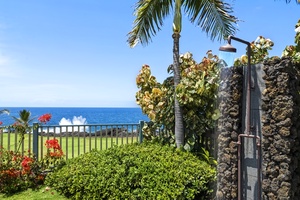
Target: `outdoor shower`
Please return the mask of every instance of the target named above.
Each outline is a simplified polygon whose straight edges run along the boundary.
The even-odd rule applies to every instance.
[[[235,40],[239,42],[243,43],[247,45],[247,55],[248,59],[247,64],[246,72],[247,73],[245,77],[246,79],[246,95],[245,116],[246,120],[244,120],[245,129],[244,133],[238,135],[238,139],[237,143],[238,147],[238,199],[241,200],[243,199],[242,188],[242,156],[242,138],[251,138],[256,139],[256,144],[258,152],[257,163],[257,181],[258,195],[257,199],[260,200],[261,198],[261,169],[260,165],[261,153],[261,140],[259,136],[253,134],[254,128],[251,123],[252,116],[251,111],[251,97],[252,89],[254,89],[254,84],[251,79],[252,76],[251,71],[251,47],[250,42],[241,39],[233,36],[229,36],[227,40],[228,44],[220,47],[219,50],[227,53],[227,55],[223,54],[224,58],[222,58],[229,67],[233,66],[233,61],[234,57],[233,56],[238,50],[231,45],[231,40]]]

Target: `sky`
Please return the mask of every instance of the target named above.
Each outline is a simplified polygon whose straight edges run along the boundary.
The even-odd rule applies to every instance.
[[[93,0],[0,0],[0,108],[11,107],[137,107],[135,100],[135,94],[138,90],[135,79],[144,63],[149,65],[154,76],[161,82],[168,77],[167,68],[173,61],[172,54],[173,41],[172,36],[172,16],[166,19],[162,28],[147,46],[138,45],[131,49],[127,43],[127,33],[133,28],[134,14],[134,5],[139,0],[121,0],[117,1]],[[235,36],[250,42],[255,40],[260,35],[272,40],[275,44],[269,56],[280,56],[286,45],[294,45],[295,25],[300,17],[300,6],[293,0],[288,4],[283,0],[228,0],[234,10],[233,15],[239,18],[238,31]],[[218,55],[220,46],[225,44],[225,41],[213,41],[198,27],[188,21],[187,17],[183,16],[183,24],[180,41],[180,53],[192,52],[195,60],[200,62],[208,50],[212,50],[214,54]],[[237,48],[237,57],[245,53],[246,45],[232,41],[232,45]]]

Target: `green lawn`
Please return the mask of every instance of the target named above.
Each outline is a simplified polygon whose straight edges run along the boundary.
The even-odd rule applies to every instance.
[[[56,137],[58,139],[62,149],[67,159],[68,158],[76,157],[79,155],[91,151],[92,149],[96,149],[103,150],[111,147],[117,145],[133,143],[138,141],[138,137]],[[19,135],[13,133],[7,134],[9,133],[0,133],[0,146],[10,150],[17,151],[18,145]],[[39,136],[38,142],[39,142],[38,148],[39,152],[38,157],[41,158],[46,154],[46,147],[44,146],[46,139],[53,139],[54,137],[45,137]],[[22,145],[20,150],[25,153],[28,149],[32,149],[32,134],[26,134],[23,145]]]
[[[11,200],[66,200],[67,198],[58,194],[56,191],[50,188],[49,191],[45,186],[40,189],[36,190],[29,189],[25,191],[15,194],[11,196],[5,196],[4,194],[0,194],[0,199]]]

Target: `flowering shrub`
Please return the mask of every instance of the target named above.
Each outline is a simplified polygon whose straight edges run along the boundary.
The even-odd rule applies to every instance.
[[[64,164],[63,156],[64,156],[63,152],[59,144],[57,139],[53,138],[55,139],[47,140],[45,143],[45,145],[47,149],[47,153],[43,160],[43,163],[45,167],[45,169],[52,170],[56,167],[60,167],[63,163]]]
[[[45,176],[41,173],[39,164],[36,160],[29,152],[27,156],[23,156],[18,152],[8,151],[3,148],[0,148],[0,193],[12,194],[16,192],[21,191],[28,188],[32,188],[37,186],[43,183]]]
[[[18,152],[8,151],[1,147],[0,150],[0,193],[12,194],[16,192],[24,190],[28,188],[33,188],[43,184],[46,174],[45,172],[48,171],[49,173],[49,169],[54,170],[64,164],[63,155],[64,155],[62,149],[61,149],[57,139],[51,139],[46,141],[45,145],[47,149],[47,153],[42,161],[37,161],[35,157],[28,151],[28,155],[22,156],[22,154]]]
[[[59,144],[57,139],[50,139],[45,142],[45,146],[47,149],[47,153],[42,161],[38,161],[35,156],[30,153],[29,149],[27,153],[20,153],[19,149],[24,140],[24,134],[30,131],[29,127],[27,123],[20,123],[20,121],[16,121],[12,126],[17,133],[21,134],[21,138],[19,141],[19,147],[16,152],[6,150],[0,146],[0,193],[10,194],[30,188],[34,188],[44,183],[44,180],[46,175],[45,171],[54,170],[63,163],[63,152]],[[51,114],[44,114],[37,119],[41,123],[47,123],[51,118]]]
[[[258,36],[256,40],[251,42],[250,44],[251,52],[251,64],[256,64],[261,63],[266,59],[267,59],[269,54],[268,51],[271,50],[274,45],[274,43],[269,39],[262,36]],[[234,66],[240,66],[245,65],[248,63],[248,59],[247,55],[243,55],[239,58],[235,59],[234,64]]]
[[[185,129],[185,142],[184,149],[191,151],[200,151],[200,139],[201,135],[209,131],[211,131],[220,112],[215,107],[216,94],[218,87],[218,78],[219,74],[218,57],[210,51],[207,52],[207,57],[204,57],[200,63],[195,61],[192,54],[188,52],[180,56],[181,81],[174,89],[173,77],[169,77],[162,83],[157,82],[156,78],[151,74],[151,70],[148,65],[144,65],[136,78],[136,83],[139,90],[136,94],[136,101],[144,113],[148,116],[151,121],[145,124],[143,128],[143,132],[145,139],[152,140],[157,140],[174,145],[175,145],[174,132],[175,128],[174,107],[174,93],[175,93],[178,101],[182,107]],[[157,134],[157,130],[163,126],[165,130],[169,130],[168,134]]]

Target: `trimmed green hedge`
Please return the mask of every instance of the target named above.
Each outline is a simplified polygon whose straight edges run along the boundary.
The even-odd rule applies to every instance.
[[[69,160],[63,168],[56,172],[50,173],[46,179],[46,183],[62,194],[69,198],[76,199],[207,199],[211,192],[209,185],[215,180],[216,174],[216,170],[208,164],[190,153],[182,151],[172,147],[149,143],[145,143],[139,144],[134,144],[114,147],[104,151],[93,151],[76,158]]]

